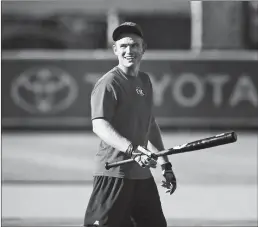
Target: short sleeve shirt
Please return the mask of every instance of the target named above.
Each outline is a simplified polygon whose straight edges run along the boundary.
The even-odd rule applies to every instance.
[[[135,145],[147,146],[148,133],[150,122],[152,115],[153,96],[152,87],[149,77],[146,73],[139,72],[137,77],[129,76],[125,74],[122,70],[115,66],[113,69],[100,78],[94,87],[91,96],[91,116],[92,120],[99,118],[103,118],[109,122],[119,134],[126,138]],[[124,153],[118,150],[101,140],[98,151],[96,154],[96,167],[94,175],[100,175],[125,178],[134,179],[144,179],[149,178],[152,176],[149,169],[140,167],[136,162],[112,168],[109,170],[105,170],[105,162],[114,162],[129,159]]]

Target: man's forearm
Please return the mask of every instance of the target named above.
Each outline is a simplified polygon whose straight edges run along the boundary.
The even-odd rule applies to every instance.
[[[157,147],[153,145],[149,140],[148,143],[147,149],[152,152],[157,153],[160,151],[165,150],[163,149],[161,150],[157,149]],[[167,156],[162,156],[158,157],[158,160],[157,160],[160,165],[164,164],[165,163],[169,162],[169,160]]]
[[[161,132],[159,127],[155,120],[154,118],[150,128],[149,135],[149,139],[147,148],[151,151],[156,153],[157,152],[161,151],[165,149],[164,146],[162,139]],[[162,156],[158,158],[158,161],[160,165],[165,163],[169,162],[169,160],[167,156]]]
[[[93,132],[98,136],[104,141],[111,146],[122,152],[126,152],[131,142],[124,137],[119,134],[109,122],[104,119],[94,119],[92,123],[93,125]]]

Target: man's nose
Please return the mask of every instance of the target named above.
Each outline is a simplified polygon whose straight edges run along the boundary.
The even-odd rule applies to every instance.
[[[129,44],[126,48],[126,52],[129,53],[132,51],[132,48]]]

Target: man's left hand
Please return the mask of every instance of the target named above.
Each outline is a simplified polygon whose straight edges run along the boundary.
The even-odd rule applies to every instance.
[[[163,177],[164,175],[165,180],[162,181],[162,185],[161,186],[167,189],[166,192],[167,193],[173,194],[177,187],[177,183],[175,175],[172,169],[172,166],[170,162],[168,163],[164,163],[166,164],[161,165],[162,171]]]

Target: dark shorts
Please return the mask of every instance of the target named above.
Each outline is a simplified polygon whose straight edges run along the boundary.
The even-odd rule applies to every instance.
[[[93,190],[85,215],[84,226],[94,226],[93,223],[100,227],[168,227],[161,207],[161,203],[156,184],[153,178],[141,180],[136,180],[103,176],[94,176]]]

